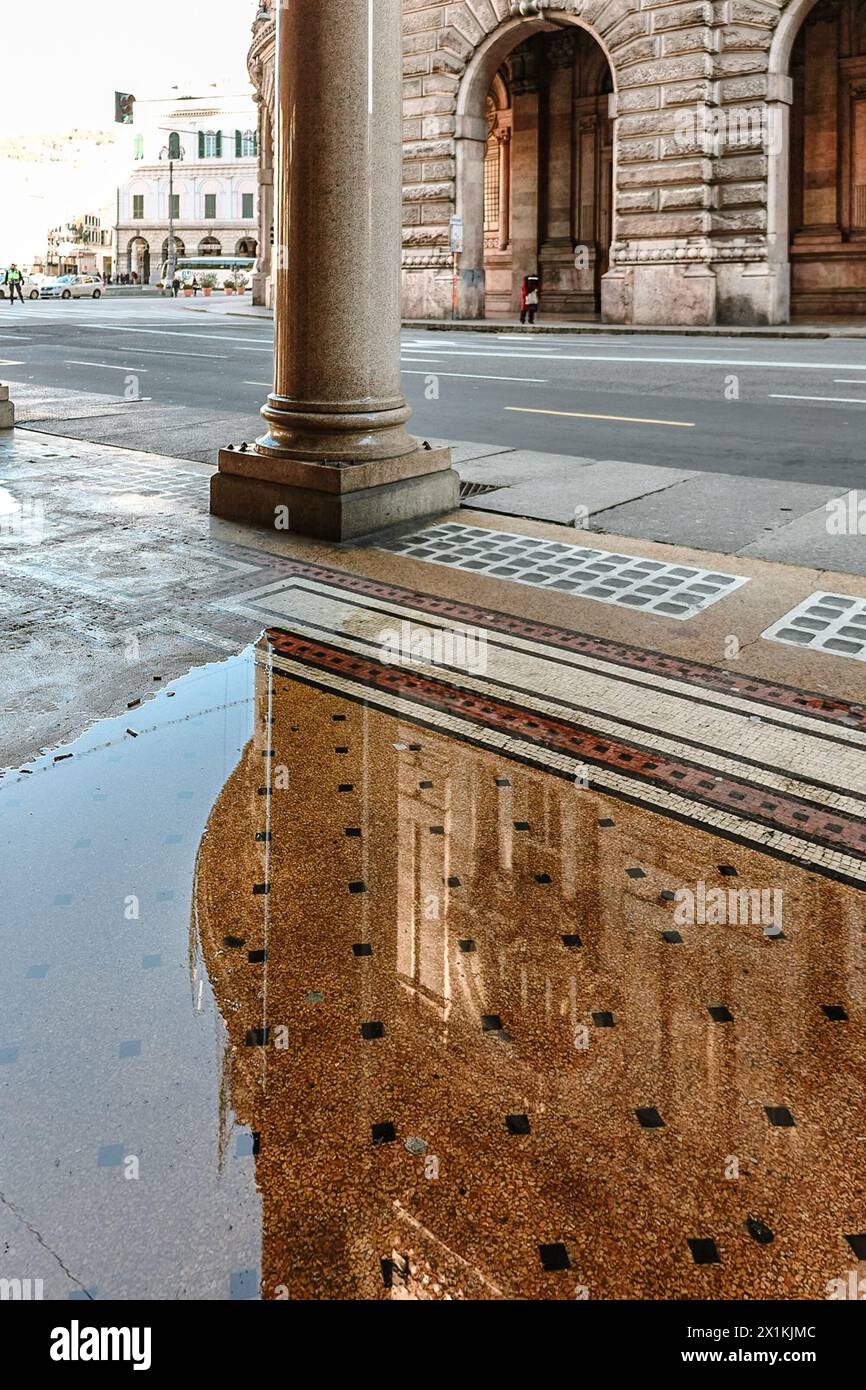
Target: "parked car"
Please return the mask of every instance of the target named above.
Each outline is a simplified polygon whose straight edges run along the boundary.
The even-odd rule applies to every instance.
[[[39,285],[33,277],[25,274],[22,283],[22,292],[25,298],[36,299],[40,297],[40,290]],[[0,299],[6,299],[9,288],[2,282],[6,272],[6,267],[0,267]]]
[[[73,298],[89,297],[97,299],[101,296],[103,287],[101,276],[94,274],[66,274],[49,283],[44,284],[40,292],[40,297],[50,299],[60,298],[66,300]]]

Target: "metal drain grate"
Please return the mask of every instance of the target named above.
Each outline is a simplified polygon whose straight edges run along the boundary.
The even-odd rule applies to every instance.
[[[600,601],[680,619],[690,618],[747,582],[746,577],[678,565],[512,533],[496,531],[455,523],[444,523],[386,543],[381,548],[433,563],[573,594]]]
[[[465,481],[461,481],[459,487],[459,494],[461,501],[478,496],[484,495],[500,489],[502,485],[488,484],[479,482]]]
[[[766,639],[866,661],[866,598],[822,591],[817,591],[761,634]]]

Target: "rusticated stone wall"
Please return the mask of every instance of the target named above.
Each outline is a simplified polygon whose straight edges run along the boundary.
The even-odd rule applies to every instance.
[[[610,242],[600,286],[601,316],[609,322],[691,324],[785,322],[789,311],[788,198],[789,62],[794,39],[815,0],[494,0],[404,0],[404,306],[408,317],[448,317],[452,296],[449,222],[456,212],[464,219],[464,250],[459,261],[458,314],[472,318],[484,313],[483,161],[488,137],[485,102],[495,77],[517,48],[533,37],[575,27],[584,29],[603,49],[613,77],[609,105],[613,145],[613,199]],[[260,17],[251,57],[267,85],[267,28],[271,20]],[[576,246],[580,229],[571,227]]]

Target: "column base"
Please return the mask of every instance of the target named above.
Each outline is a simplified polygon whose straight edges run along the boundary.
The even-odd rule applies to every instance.
[[[418,449],[399,458],[356,464],[320,464],[224,449],[219,452],[219,470],[211,479],[210,512],[225,519],[259,525],[278,532],[299,534],[336,542],[359,538],[399,524],[455,510],[459,505],[459,477],[451,466],[451,449]]]
[[[13,403],[9,399],[8,386],[0,384],[0,429],[12,428],[14,425],[14,408]]]

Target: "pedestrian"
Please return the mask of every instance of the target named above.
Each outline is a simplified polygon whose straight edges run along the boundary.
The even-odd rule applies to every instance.
[[[200,287],[197,277],[194,277],[193,280],[192,285],[194,297],[196,297]]]
[[[522,283],[521,294],[520,324],[525,324],[528,318],[529,325],[534,325],[535,317],[539,302],[539,278],[535,273],[525,277]]]
[[[4,282],[8,287],[10,302],[10,306],[14,304],[16,292],[20,301],[24,303],[22,285],[23,276],[14,261],[6,271],[4,277]]]
[[[178,295],[181,284],[179,277],[175,275],[172,281],[171,287],[173,293],[173,297],[178,297]]]

